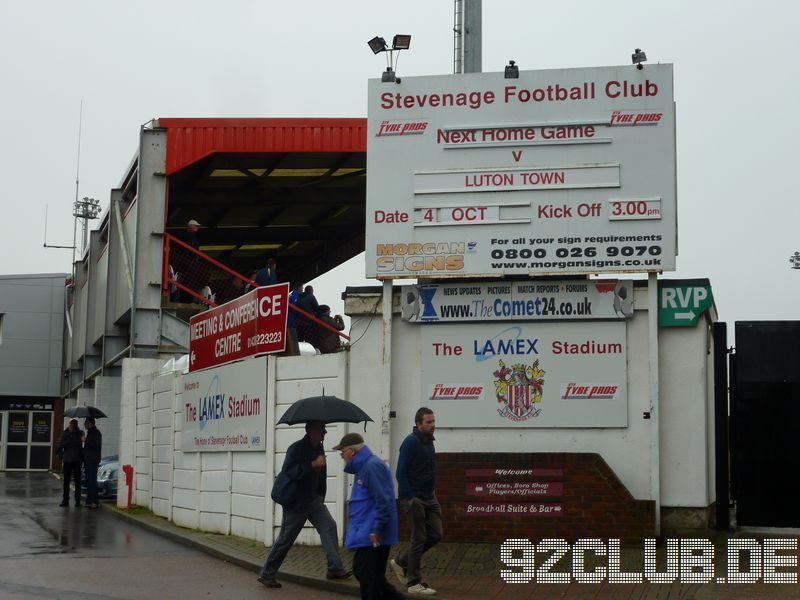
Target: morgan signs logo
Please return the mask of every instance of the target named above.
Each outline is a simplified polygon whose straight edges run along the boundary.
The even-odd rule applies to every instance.
[[[393,121],[385,120],[380,122],[379,129],[374,137],[396,136],[413,135],[422,135],[426,130],[428,125],[428,121]]]
[[[536,408],[536,404],[541,403],[545,371],[541,369],[539,359],[528,366],[521,364],[516,364],[508,368],[503,360],[499,360],[499,369],[493,373],[497,403],[503,403],[503,407],[498,409],[498,414],[516,422],[524,421],[539,416],[542,408]]]
[[[598,384],[576,383],[568,383],[561,386],[561,400],[574,400],[613,399],[617,397],[619,386],[614,384]]]

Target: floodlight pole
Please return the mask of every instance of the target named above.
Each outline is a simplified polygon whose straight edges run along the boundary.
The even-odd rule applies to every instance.
[[[475,73],[482,72],[482,0],[454,0],[454,73]]]

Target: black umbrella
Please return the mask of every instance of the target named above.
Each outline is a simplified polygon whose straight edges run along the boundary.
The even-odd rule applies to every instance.
[[[66,409],[64,412],[64,416],[74,418],[81,417],[104,418],[108,416],[98,408],[90,406],[76,406]]]
[[[334,396],[327,396],[323,395],[304,398],[293,403],[286,411],[278,422],[290,425],[315,421],[321,421],[326,423],[339,422],[357,423],[363,421],[373,421],[365,412],[353,403]]]

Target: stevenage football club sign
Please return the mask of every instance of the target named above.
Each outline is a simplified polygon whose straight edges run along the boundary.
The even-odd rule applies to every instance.
[[[502,72],[426,77],[404,77],[401,84],[369,81],[369,108],[366,255],[366,276],[382,279],[429,277],[487,277],[516,274],[537,275],[674,271],[677,242],[674,102],[671,65],[648,65],[641,71],[632,66],[520,72],[519,79],[504,79]]]

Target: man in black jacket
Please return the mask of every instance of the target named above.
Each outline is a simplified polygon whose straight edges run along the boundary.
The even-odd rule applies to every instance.
[[[69,423],[68,427],[62,434],[57,451],[57,454],[61,459],[63,463],[63,497],[60,507],[69,507],[69,494],[70,482],[74,474],[75,484],[75,506],[77,507],[81,505],[80,486],[80,477],[82,457],[81,447],[84,434],[78,427],[78,423],[77,419],[72,419]]]
[[[422,581],[421,564],[422,555],[441,540],[443,535],[441,509],[435,494],[436,462],[434,442],[435,418],[433,411],[426,407],[422,407],[415,413],[415,426],[411,434],[406,437],[400,447],[396,474],[400,507],[406,513],[410,527],[411,541],[407,549],[390,562],[390,567],[400,581],[406,585],[408,593],[414,595],[432,596],[437,592]]]
[[[83,455],[85,473],[87,484],[87,507],[91,509],[99,508],[99,500],[97,486],[97,474],[102,452],[102,437],[101,433],[95,426],[95,419],[92,417],[87,417],[84,424],[87,431],[84,444]]]
[[[319,421],[306,423],[306,436],[288,447],[282,470],[295,482],[295,498],[291,506],[283,505],[283,515],[280,533],[262,568],[258,581],[269,588],[280,588],[281,584],[274,579],[279,568],[307,520],[313,525],[319,534],[326,554],[328,566],[327,579],[343,579],[351,576],[352,572],[344,569],[339,552],[338,535],[336,523],[324,503],[327,486],[326,479],[327,475],[325,453],[322,443],[326,433],[325,423]]]

